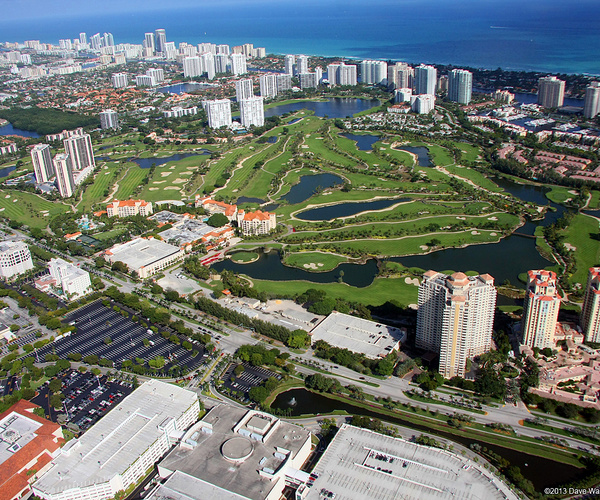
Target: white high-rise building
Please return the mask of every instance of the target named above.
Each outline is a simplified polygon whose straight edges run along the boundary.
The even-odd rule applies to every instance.
[[[316,88],[318,85],[317,73],[303,73],[299,74],[300,86],[301,89],[312,88]]]
[[[149,49],[149,50],[153,55],[155,52],[155,37],[154,33],[150,32],[149,33],[145,33],[144,44],[143,44],[145,48]]]
[[[285,55],[284,60],[284,68],[285,74],[292,75],[294,74],[295,56],[293,55]]]
[[[114,40],[112,33],[104,33],[102,39],[102,46],[105,47],[111,47],[115,45]]]
[[[417,347],[440,353],[439,371],[446,379],[456,376],[465,377],[467,359],[474,358],[492,349],[492,333],[497,292],[494,286],[494,278],[488,274],[468,278],[464,273],[459,272],[449,276],[433,271],[427,271],[419,288],[416,339]]]
[[[155,52],[158,53],[164,53],[166,50],[166,31],[163,29],[159,29],[155,30]]]
[[[89,134],[84,134],[73,135],[63,141],[65,152],[69,157],[74,170],[82,170],[88,167],[96,168],[91,139]]]
[[[210,52],[205,52],[200,55],[202,67],[209,80],[213,80],[216,74],[215,57],[214,53]]]
[[[410,97],[411,105],[411,109],[415,112],[419,114],[427,114],[434,110],[436,97],[431,94],[421,94],[419,95],[413,95]]]
[[[528,275],[528,280],[524,304],[524,311],[521,328],[523,337],[522,343],[532,348],[537,347],[541,349],[548,347],[555,348],[555,334],[561,299],[557,291],[555,272],[543,270],[529,270]]]
[[[460,69],[453,69],[448,76],[448,96],[449,100],[461,104],[466,105],[470,104],[472,92],[472,73],[466,70]]]
[[[278,74],[277,76],[276,74],[277,88],[277,93],[280,93],[284,91],[289,90],[292,88],[292,84],[291,79],[292,79],[292,75],[286,74]]]
[[[49,261],[48,268],[50,275],[55,281],[55,286],[61,289],[71,300],[75,300],[87,294],[92,292],[90,273],[60,258],[53,258]]]
[[[100,50],[100,49],[102,45],[102,39],[100,34],[96,33],[90,37],[90,44],[92,49],[95,50]]]
[[[235,82],[236,93],[236,97],[237,103],[244,99],[247,99],[254,96],[253,87],[253,81],[250,79],[242,79]]]
[[[437,82],[437,71],[435,67],[427,65],[419,65],[415,70],[414,82],[415,84],[415,94],[428,94],[435,95]]]
[[[54,175],[54,169],[52,161],[50,146],[47,144],[37,144],[32,148],[31,153],[32,160],[36,181],[38,183],[48,182]]]
[[[230,63],[230,58],[228,54],[221,53],[217,53],[214,58],[215,63],[215,67],[216,73],[228,73],[228,67]]]
[[[33,269],[33,264],[30,251],[28,247],[24,242],[20,241],[15,242],[11,241],[0,242],[0,277],[5,278],[10,278],[13,276],[25,273],[29,270]]]
[[[548,108],[555,108],[562,107],[564,102],[564,98],[565,82],[556,78],[555,76],[550,76],[546,77],[543,77],[538,80],[538,97],[537,102],[542,106]]]
[[[309,72],[308,60],[308,57],[304,55],[298,55],[296,58],[296,75],[305,74]]]
[[[146,75],[151,77],[153,78],[155,83],[159,83],[164,82],[164,70],[161,68],[150,68],[146,70]]]
[[[405,102],[411,102],[412,96],[412,88],[397,88],[394,92],[395,98],[396,99],[394,99],[396,103]]]
[[[108,109],[100,112],[100,117],[101,129],[105,130],[106,129],[115,129],[119,128],[118,116],[118,112]]]
[[[583,331],[585,342],[600,343],[600,267],[591,267],[589,272],[581,315],[581,324]]]
[[[241,75],[247,73],[246,55],[242,54],[231,54],[230,58],[231,62],[231,70],[232,74],[237,75]]]
[[[165,48],[163,54],[166,60],[176,60],[177,52],[176,45],[175,47],[175,42],[166,42],[164,46]]]
[[[201,62],[201,58],[198,56],[191,57],[186,57],[183,61],[183,72],[185,78],[192,78],[200,76],[203,74],[203,70]]]
[[[216,54],[222,54],[229,55],[230,53],[230,49],[229,45],[223,44],[221,44],[216,46]]]
[[[56,173],[56,185],[60,195],[64,198],[67,198],[73,195],[75,184],[73,175],[73,171],[70,158],[69,158],[68,154],[61,153],[56,155],[53,160],[54,165],[54,169]]]
[[[259,77],[260,93],[261,97],[273,97],[277,96],[277,74],[266,74]]]
[[[223,127],[223,126],[228,127],[232,125],[231,108],[231,101],[228,99],[219,99],[221,100],[204,101],[202,103],[207,115],[209,127],[216,129]]]
[[[585,118],[591,119],[595,118],[600,112],[600,82],[593,82],[588,86],[586,88],[584,104],[584,109],[583,113]]]
[[[80,44],[87,44],[87,34],[84,32],[83,32],[79,34],[79,38]]]
[[[128,86],[129,82],[129,77],[127,73],[114,73],[111,78],[112,84],[114,88],[124,88]]]
[[[381,84],[387,82],[387,63],[383,61],[365,60],[361,64],[361,82],[368,84]]]
[[[357,84],[357,65],[347,65],[342,62],[339,64],[331,64],[327,66],[327,76],[330,86],[341,85],[348,85],[353,86]]]
[[[155,79],[151,76],[145,74],[143,75],[136,75],[135,79],[136,83],[136,86],[141,87],[147,86],[150,87],[156,85]]]
[[[263,97],[257,96],[240,100],[239,103],[240,107],[241,123],[243,127],[247,128],[253,125],[253,126],[260,127],[264,125],[264,108]]]

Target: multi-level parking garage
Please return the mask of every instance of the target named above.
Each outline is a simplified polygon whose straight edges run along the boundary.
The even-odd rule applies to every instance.
[[[146,329],[139,324],[107,307],[98,301],[87,305],[66,316],[64,321],[75,324],[77,331],[39,349],[37,354],[41,360],[49,352],[65,359],[71,353],[79,353],[84,357],[94,355],[114,362],[114,367],[120,368],[124,360],[130,360],[136,363],[136,359],[142,359],[145,363],[161,355],[165,360],[165,366],[161,371],[165,373],[173,366],[177,365],[192,370],[201,365],[206,358],[205,350],[201,344],[194,342],[192,351],[188,351],[181,346],[164,339],[161,335]],[[194,351],[198,352],[197,356],[192,355]],[[149,341],[144,346],[144,339]],[[187,339],[180,337],[182,341]],[[108,338],[110,342],[104,340]]]

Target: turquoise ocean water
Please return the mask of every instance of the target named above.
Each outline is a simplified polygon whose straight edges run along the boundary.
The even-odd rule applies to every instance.
[[[512,0],[499,1],[477,0],[426,0],[320,1],[309,0],[294,2],[243,2],[232,4],[204,4],[180,10],[165,7],[162,11],[109,14],[84,18],[61,15],[53,19],[19,21],[0,19],[0,39],[12,41],[35,39],[57,43],[59,38],[74,38],[83,30],[90,35],[96,32],[112,32],[116,42],[142,43],[144,32],[165,27],[168,41],[198,43],[203,42],[226,43],[233,45],[249,42],[266,47],[267,52],[400,60],[416,63],[420,62],[548,72],[600,74],[600,0],[532,0],[528,2]]]

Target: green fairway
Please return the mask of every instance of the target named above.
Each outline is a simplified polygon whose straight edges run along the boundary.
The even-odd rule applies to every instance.
[[[469,180],[475,184],[487,190],[494,192],[501,192],[504,190],[480,172],[474,169],[466,167],[450,166],[445,166],[446,170],[458,176]]]
[[[91,185],[87,186],[82,196],[82,200],[77,206],[78,210],[85,212],[89,212],[94,205],[104,201],[111,192],[111,188],[117,177],[117,173],[118,165],[114,163],[108,163],[98,171],[95,175],[94,181]]]
[[[575,189],[571,189],[567,187],[561,186],[553,186],[550,190],[545,193],[545,196],[551,201],[555,203],[561,204],[578,197],[578,191]]]
[[[115,199],[121,200],[125,200],[130,198],[148,176],[149,174],[149,169],[142,169],[136,164],[130,164],[125,172],[117,181],[119,187],[114,196]]]
[[[283,263],[287,265],[311,271],[329,271],[336,268],[339,264],[348,261],[347,257],[328,253],[314,252],[301,252],[299,253],[292,253],[285,256]]]
[[[279,296],[294,296],[302,293],[311,288],[325,291],[329,297],[342,299],[352,302],[358,302],[367,305],[380,305],[391,300],[398,301],[401,305],[417,304],[418,286],[406,283],[404,278],[376,278],[372,284],[363,288],[352,287],[343,283],[329,283],[325,284],[302,281],[275,281],[253,280],[255,289]]]
[[[0,217],[6,217],[31,227],[43,228],[47,226],[51,218],[59,214],[65,213],[70,210],[69,206],[61,202],[52,202],[44,199],[37,195],[30,193],[11,190],[0,190]]]
[[[600,265],[600,257],[599,220],[593,217],[579,214],[574,216],[569,226],[564,232],[565,235],[564,242],[575,247],[574,254],[576,269],[574,273],[570,278],[571,283],[579,283],[585,286],[587,279],[589,267]]]
[[[254,252],[244,251],[240,251],[242,252],[237,252],[230,254],[230,257],[233,262],[240,263],[247,263],[252,262],[258,259],[259,257],[258,253]]]

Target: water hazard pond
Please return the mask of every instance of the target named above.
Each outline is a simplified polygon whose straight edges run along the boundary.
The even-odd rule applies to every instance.
[[[584,470],[537,456],[525,454],[511,449],[440,431],[433,430],[425,425],[415,424],[403,419],[401,415],[395,416],[385,416],[374,411],[316,393],[301,388],[289,390],[278,395],[270,407],[290,411],[290,416],[298,416],[306,414],[326,414],[338,410],[343,410],[352,415],[360,415],[379,419],[430,434],[435,434],[459,443],[466,447],[473,443],[479,443],[482,447],[486,447],[510,461],[512,465],[518,466],[525,477],[531,481],[539,492],[546,487],[554,486],[571,481],[585,474]]]
[[[302,220],[311,221],[331,220],[336,218],[352,216],[362,212],[376,210],[383,210],[399,203],[405,202],[410,200],[410,198],[397,198],[395,199],[384,199],[362,202],[348,202],[306,210],[295,215],[295,217]]]

